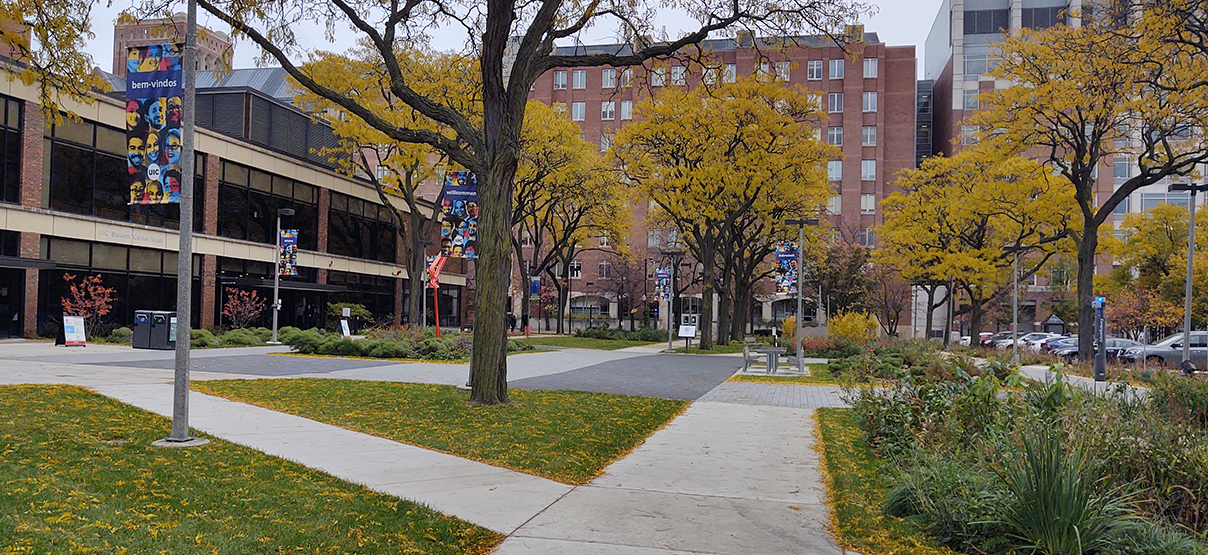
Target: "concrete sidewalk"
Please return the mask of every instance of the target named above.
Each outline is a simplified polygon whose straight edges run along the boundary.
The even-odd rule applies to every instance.
[[[830,534],[825,486],[820,471],[821,459],[814,446],[812,410],[696,402],[686,412],[588,485],[577,487],[519,528],[497,550],[498,555],[543,554],[644,554],[694,553],[728,555],[764,554],[843,554]]]

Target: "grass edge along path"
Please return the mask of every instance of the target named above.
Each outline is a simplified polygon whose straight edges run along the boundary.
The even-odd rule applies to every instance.
[[[816,410],[816,444],[824,463],[822,469],[827,487],[827,499],[832,519],[831,528],[840,546],[867,555],[961,555],[946,548],[938,547],[920,531],[901,519],[882,514],[881,506],[889,488],[883,468],[884,464],[876,458],[863,438],[863,432],[856,423],[853,409],[821,408]]]
[[[634,340],[614,339],[600,339],[581,337],[570,335],[555,335],[551,336],[533,336],[522,339],[527,343],[534,346],[604,350],[617,350],[625,348],[661,344],[661,342],[654,342]]]
[[[294,379],[226,380],[194,381],[191,386],[196,391],[318,421],[356,431],[573,485],[585,484],[601,474],[608,465],[626,455],[685,410],[689,401],[582,392],[511,389],[509,393],[512,404],[491,406],[469,406],[467,396],[449,385],[300,378]]]
[[[0,391],[0,553],[212,553],[236,555],[247,553],[346,553],[375,554],[420,552],[447,555],[488,553],[504,539],[502,535],[412,502],[379,493],[289,461],[213,437],[208,445],[186,449],[151,447],[170,427],[169,419],[72,385],[4,385]]]
[[[828,371],[826,364],[806,364],[807,368],[810,372],[810,376],[778,374],[736,374],[727,380],[733,382],[758,383],[765,383],[783,385],[835,386],[839,386],[841,382]]]

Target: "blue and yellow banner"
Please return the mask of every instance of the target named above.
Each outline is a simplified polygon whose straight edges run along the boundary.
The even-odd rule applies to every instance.
[[[443,217],[441,232],[441,254],[453,258],[475,258],[477,232],[478,208],[477,181],[473,173],[468,171],[448,171],[444,180]]]

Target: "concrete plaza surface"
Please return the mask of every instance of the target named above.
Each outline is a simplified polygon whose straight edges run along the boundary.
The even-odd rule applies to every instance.
[[[577,487],[237,402],[191,392],[190,423],[195,430],[303,464],[376,491],[416,501],[507,535],[497,554],[581,553],[586,554],[841,554],[830,533],[819,457],[814,447],[812,408],[842,404],[833,388],[724,382],[742,362],[732,357],[657,354],[652,348],[613,351],[565,350],[509,356],[509,379],[547,387],[698,399],[686,411],[591,483]],[[0,383],[63,383],[81,385],[123,402],[170,417],[171,413],[171,353],[138,351],[123,347],[56,348],[45,343],[0,342]],[[277,377],[389,380],[449,384],[465,383],[467,365],[346,361],[276,356],[273,348],[193,350],[200,370],[190,373],[193,380]]]

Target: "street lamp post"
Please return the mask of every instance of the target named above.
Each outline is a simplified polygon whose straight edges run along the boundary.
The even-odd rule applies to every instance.
[[[669,258],[671,270],[670,281],[670,288],[668,296],[668,308],[667,312],[668,334],[668,352],[673,352],[673,324],[674,304],[676,296],[676,276],[681,259],[683,255],[683,251],[662,251],[662,256]]]
[[[785,224],[790,225],[796,225],[799,229],[799,239],[796,252],[797,266],[796,274],[797,278],[797,302],[795,339],[799,373],[805,374],[804,359],[802,351],[803,287],[802,279],[803,263],[804,225],[817,226],[820,222],[815,218],[809,219],[786,219]]]
[[[279,295],[279,280],[281,268],[281,221],[282,217],[292,217],[295,213],[294,209],[286,208],[282,208],[278,210],[276,221],[276,244],[275,269],[274,276],[273,301],[272,336],[269,344],[281,344],[278,340],[278,324],[279,312],[281,305]]]
[[[1185,283],[1184,331],[1183,346],[1183,359],[1180,367],[1184,373],[1190,373],[1196,370],[1194,363],[1190,360],[1190,342],[1192,291],[1193,262],[1195,242],[1196,193],[1203,191],[1208,191],[1208,183],[1200,184],[1186,183],[1184,184],[1173,184],[1168,187],[1169,192],[1185,191],[1190,193],[1189,214],[1189,231],[1186,278]]]

